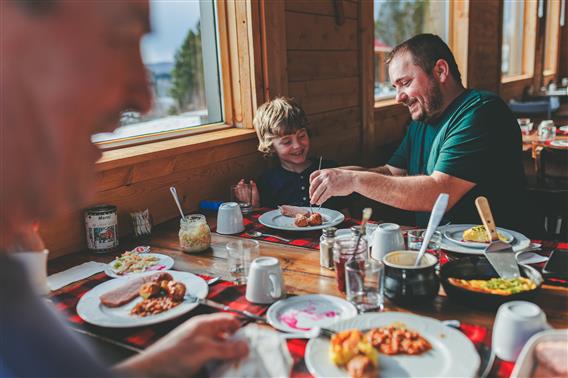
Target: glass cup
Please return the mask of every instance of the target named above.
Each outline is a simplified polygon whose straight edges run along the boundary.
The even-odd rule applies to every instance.
[[[239,205],[243,214],[250,213],[252,210],[252,188],[250,183],[243,182],[235,185],[231,186],[231,202],[237,202]]]
[[[356,239],[351,237],[347,239],[336,239],[333,247],[334,263],[336,275],[338,290],[344,294],[346,293],[345,272],[345,265],[348,261],[353,260],[364,263],[367,259],[368,252],[367,249],[367,243],[364,237],[361,237],[356,251],[355,248]]]
[[[529,135],[532,130],[533,126],[533,124],[530,119],[531,118],[518,118],[517,120],[520,127],[521,131],[523,135]]]
[[[411,230],[407,232],[407,240],[408,250],[414,250],[419,251],[422,246],[422,244],[424,237],[425,229],[419,229],[417,230]],[[440,231],[435,231],[432,236],[427,246],[426,251],[438,256],[441,246],[442,235]]]
[[[556,136],[556,128],[553,122],[554,121],[547,120],[546,121],[542,121],[538,128],[538,140],[542,142],[554,140]]]
[[[372,259],[365,261],[352,259],[345,264],[346,286],[346,296],[349,301],[355,305],[359,312],[365,312],[369,311],[382,310],[384,298],[384,277],[385,269],[382,262]]]
[[[228,264],[229,270],[234,280],[238,283],[246,283],[252,261],[260,255],[259,250],[259,242],[254,240],[237,240],[239,241],[228,242],[226,246],[228,257]]]

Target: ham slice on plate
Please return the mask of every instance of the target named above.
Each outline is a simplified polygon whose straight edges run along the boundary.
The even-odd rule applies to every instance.
[[[282,206],[278,206],[280,213],[284,216],[291,217],[295,218],[298,215],[302,215],[306,217],[310,216],[310,211],[307,209],[301,207],[288,205],[280,205]]]
[[[139,294],[140,287],[144,284],[148,282],[165,280],[170,281],[174,278],[169,273],[163,272],[158,272],[153,274],[129,279],[125,284],[100,296],[100,301],[104,306],[113,308],[115,307],[119,307],[135,299]]]

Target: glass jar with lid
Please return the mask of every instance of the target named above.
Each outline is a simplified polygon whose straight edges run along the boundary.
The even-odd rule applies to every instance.
[[[209,248],[211,243],[211,232],[204,215],[200,214],[193,214],[181,218],[180,222],[179,239],[181,248],[184,252],[193,253],[201,252]]]

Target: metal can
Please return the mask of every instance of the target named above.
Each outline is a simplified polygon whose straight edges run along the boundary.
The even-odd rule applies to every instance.
[[[98,253],[105,253],[113,250],[119,245],[117,221],[117,207],[113,205],[98,205],[85,211],[85,223],[88,249],[93,252]]]

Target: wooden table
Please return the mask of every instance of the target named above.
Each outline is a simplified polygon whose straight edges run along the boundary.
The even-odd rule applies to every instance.
[[[227,242],[237,239],[237,237],[213,234],[211,250],[198,254],[186,254],[180,250],[178,240],[178,220],[173,220],[154,228],[151,241],[145,243],[126,242],[121,245],[121,251],[131,249],[138,245],[150,245],[153,252],[166,254],[175,259],[174,269],[193,273],[219,276],[231,281],[225,247]],[[260,255],[277,257],[282,265],[287,292],[296,295],[318,293],[341,296],[336,287],[335,272],[319,267],[319,251],[315,250],[265,242],[261,242]],[[400,307],[385,299],[385,310],[410,312],[442,320],[455,319],[465,322],[484,326],[491,330],[493,325],[495,311],[480,310],[450,302],[441,288],[440,294],[431,304],[407,307]],[[556,328],[568,328],[568,288],[545,285],[535,301],[545,312],[551,325]],[[86,252],[82,252],[61,257],[49,262],[48,273],[52,274],[87,261],[108,262],[121,253],[98,255]],[[100,352],[107,355],[107,360],[114,362],[129,355],[112,346],[103,344]],[[214,219],[209,217],[209,224],[214,224]]]
[[[522,135],[523,147],[523,151],[527,151],[532,150],[532,158],[535,159],[538,147],[544,146],[546,142],[539,141],[538,136],[538,131],[533,129],[529,135]],[[555,140],[568,140],[568,135],[556,135]]]

